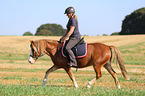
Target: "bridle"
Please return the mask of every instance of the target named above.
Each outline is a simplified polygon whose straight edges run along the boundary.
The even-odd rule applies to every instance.
[[[33,49],[32,44],[30,45],[31,49],[31,52],[30,57],[34,58],[36,60],[40,57],[48,53],[50,53],[50,51],[54,50],[56,47],[53,48],[48,51],[44,51],[44,53],[42,54],[38,51],[38,47],[36,42],[35,41],[35,46],[36,50]],[[36,51],[35,52],[35,55],[33,55],[33,51],[32,50]],[[41,54],[41,55],[40,56],[40,54]]]

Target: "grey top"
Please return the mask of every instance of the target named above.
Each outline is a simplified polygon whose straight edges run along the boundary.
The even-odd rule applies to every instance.
[[[70,37],[73,37],[80,36],[80,33],[78,27],[78,23],[77,19],[73,18],[69,19],[69,20],[66,27],[67,27],[69,33],[70,29],[70,26],[75,26],[74,32],[72,33]]]

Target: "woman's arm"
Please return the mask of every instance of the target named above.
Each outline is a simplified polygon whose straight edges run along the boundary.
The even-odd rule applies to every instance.
[[[70,36],[73,32],[75,28],[75,26],[70,26],[70,30],[67,34],[67,30],[66,32],[63,36],[61,40],[61,42],[63,42],[70,37]]]
[[[68,31],[67,29],[65,33],[64,33],[62,37],[65,37]]]
[[[66,31],[60,39],[59,41],[61,42],[62,40],[66,35],[68,30],[66,30]]]

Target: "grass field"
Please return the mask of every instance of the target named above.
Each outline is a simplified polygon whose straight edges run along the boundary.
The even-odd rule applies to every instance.
[[[117,76],[119,80],[121,87],[121,89],[116,89],[113,78],[111,76],[104,68],[102,68],[102,72],[103,76],[93,84],[91,88],[89,89],[86,88],[87,83],[95,77],[95,73],[92,67],[88,67],[83,69],[79,69],[77,73],[74,68],[72,68],[74,75],[79,86],[79,88],[74,88],[72,83],[70,79],[63,69],[61,69],[56,71],[52,73],[48,76],[48,81],[46,86],[42,86],[42,81],[45,74],[45,71],[53,65],[50,58],[46,55],[38,59],[38,61],[34,64],[33,65],[28,63],[29,56],[30,50],[29,46],[30,46],[29,40],[48,39],[59,40],[60,37],[51,37],[23,36],[0,36],[0,91],[0,95],[3,96],[7,96],[34,95],[38,96],[42,95],[53,96],[57,95],[72,96],[128,96],[145,96],[145,35],[133,35],[129,36],[87,36],[85,37],[85,41],[89,43],[94,42],[100,42],[109,45],[113,45],[117,47],[121,52],[122,53],[126,68],[129,74],[131,79],[128,81],[125,80],[122,75],[118,65],[112,63],[113,68],[117,72]]]

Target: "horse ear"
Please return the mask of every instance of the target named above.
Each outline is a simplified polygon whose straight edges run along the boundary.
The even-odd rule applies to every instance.
[[[30,39],[30,43],[33,43],[35,41],[31,40]]]

